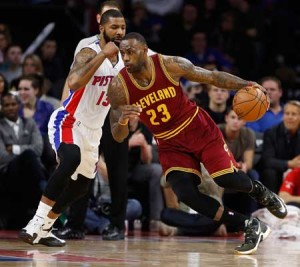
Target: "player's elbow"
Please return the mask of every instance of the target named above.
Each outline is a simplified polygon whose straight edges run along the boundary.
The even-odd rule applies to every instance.
[[[81,89],[79,88],[81,87],[78,79],[76,76],[77,75],[72,74],[70,74],[67,79],[67,83],[70,89],[75,90]]]

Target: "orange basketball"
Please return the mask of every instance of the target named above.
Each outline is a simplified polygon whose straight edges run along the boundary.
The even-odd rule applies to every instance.
[[[255,121],[261,118],[269,108],[269,100],[266,94],[259,89],[255,87],[251,86],[247,86],[237,91],[233,99],[233,109],[240,119],[248,122]]]

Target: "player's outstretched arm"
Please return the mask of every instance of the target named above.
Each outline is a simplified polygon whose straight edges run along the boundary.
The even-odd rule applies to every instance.
[[[74,63],[67,78],[68,86],[73,90],[77,90],[85,86],[93,76],[96,71],[107,57],[110,57],[118,53],[119,49],[113,42],[108,42],[104,47],[98,54],[91,48],[84,48],[76,55]]]
[[[263,91],[266,91],[263,87],[258,84],[254,82],[250,82],[229,73],[221,71],[210,71],[200,67],[193,65],[190,61],[186,59],[181,57],[169,56],[163,56],[163,60],[167,70],[171,75],[173,77],[177,80],[181,77],[187,78],[187,80],[214,85],[218,87],[231,90],[232,89],[236,89],[234,90],[240,89],[249,85],[253,85],[256,86]]]
[[[140,106],[132,105],[128,105],[129,102],[127,92],[118,78],[119,77],[114,77],[109,86],[108,91],[108,96],[111,106],[110,117],[111,131],[114,138],[117,142],[122,142],[127,137],[129,133],[128,122],[130,118],[135,118],[140,115],[141,110],[142,111]]]

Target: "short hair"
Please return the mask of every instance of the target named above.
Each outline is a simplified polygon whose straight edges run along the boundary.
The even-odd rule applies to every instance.
[[[37,88],[39,92],[41,91],[43,87],[44,79],[43,75],[35,73],[33,74],[29,74],[21,76],[21,77],[19,81],[19,84],[21,80],[26,80],[31,81],[32,85],[36,90]]]
[[[273,76],[266,76],[262,78],[261,78],[259,82],[261,84],[265,82],[266,81],[274,81],[278,86],[281,91],[282,89],[282,84],[281,82],[277,77]]]
[[[121,10],[121,7],[118,2],[114,1],[106,1],[102,2],[99,6],[98,10],[98,14],[102,14],[104,7],[108,6],[114,8],[119,9],[117,10]]]
[[[289,100],[284,106],[284,111],[287,105],[291,105],[297,107],[300,111],[300,101],[296,100]]]
[[[24,57],[23,64],[23,70],[24,68],[25,63],[27,60],[31,60],[34,62],[36,69],[37,67],[37,72],[41,73],[45,73],[44,72],[42,61],[40,57],[36,54],[30,53],[32,54],[28,54]]]
[[[9,92],[6,93],[1,96],[1,106],[3,106],[5,96],[6,97],[11,97],[15,99],[18,104],[19,104],[19,100],[17,95],[13,93]]]
[[[145,39],[140,33],[134,32],[129,32],[131,33],[126,34],[123,39],[124,40],[134,39],[143,44],[147,45],[147,43]]]
[[[100,22],[100,25],[102,25],[106,24],[109,20],[109,18],[113,17],[114,18],[122,18],[124,17],[122,13],[121,12],[121,11],[113,9],[109,9],[111,10],[108,10],[102,14]]]

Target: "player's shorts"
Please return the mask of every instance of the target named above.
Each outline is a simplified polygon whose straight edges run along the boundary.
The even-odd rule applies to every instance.
[[[82,122],[77,120],[72,116],[68,113],[67,113],[65,109],[61,107],[53,112],[49,121],[48,126],[48,130],[49,140],[56,154],[61,143],[72,144],[77,145],[80,149],[81,157],[81,161],[75,172],[72,176],[72,179],[76,180],[79,173],[86,177],[93,179],[96,174],[99,155],[98,149],[100,141],[102,134],[102,128],[95,129],[91,129],[85,126]]]
[[[193,119],[191,123],[175,136],[166,140],[160,139],[156,139],[158,145],[159,159],[164,171],[165,176],[170,172],[175,170],[193,173],[199,176],[201,172],[200,163],[201,161],[212,178],[218,177],[223,174],[235,172],[236,168],[236,162],[232,154],[229,150],[223,138],[222,133],[208,114],[204,110],[199,109],[198,115]]]

